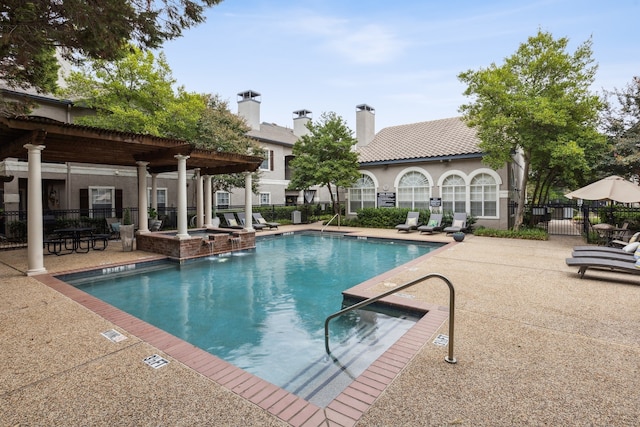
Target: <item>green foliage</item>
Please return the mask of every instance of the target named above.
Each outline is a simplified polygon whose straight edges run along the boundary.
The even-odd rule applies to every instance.
[[[158,49],[164,41],[182,36],[182,31],[205,20],[204,8],[218,4],[221,0],[174,0],[150,1],[116,0],[86,1],[46,1],[4,0],[0,8],[0,74],[10,86],[32,87],[42,92],[54,92],[56,84],[58,65],[54,50],[58,47],[62,57],[75,63],[79,63],[86,58],[111,61],[120,58],[128,49],[128,41],[144,49]]]
[[[357,211],[358,226],[372,228],[392,228],[399,224],[404,223],[406,220],[408,212],[416,210],[405,208],[364,208]],[[419,223],[427,223],[430,215],[430,210],[419,210]]]
[[[507,238],[517,239],[536,240],[548,240],[548,233],[544,230],[536,228],[522,228],[518,230],[502,230],[480,227],[472,233],[477,236]]]
[[[130,210],[129,208],[125,208],[123,215],[123,220],[122,225],[131,225],[132,223]]]
[[[605,130],[609,138],[610,146],[610,151],[607,156],[603,156],[599,159],[597,168],[599,173],[599,178],[614,174],[631,179],[640,175],[640,76],[632,78],[632,82],[622,89],[615,89],[610,92],[606,92],[607,98],[607,107],[603,114],[603,119]]]
[[[196,147],[216,151],[263,156],[263,151],[254,139],[247,137],[246,134],[250,129],[242,118],[230,111],[228,104],[217,95],[206,95],[206,108],[199,119],[195,128],[195,135],[191,141]],[[212,178],[212,192],[223,190],[230,192],[235,188],[244,188],[245,184],[244,173],[216,175]],[[252,175],[252,192],[258,192],[260,173],[255,171]]]
[[[322,114],[320,120],[316,123],[311,122],[307,125],[309,133],[301,137],[295,144],[293,148],[294,159],[289,163],[293,173],[289,188],[294,189],[305,189],[317,185],[326,187],[329,191],[334,209],[337,214],[340,201],[334,199],[334,194],[338,194],[332,187],[349,187],[360,177],[357,153],[351,149],[357,142],[352,133],[342,118],[331,112]]]
[[[521,153],[524,178],[520,185],[518,208],[516,215],[516,229],[522,224],[526,190],[530,172],[539,181],[534,192],[536,197],[544,196],[554,184],[574,181],[589,172],[590,160],[605,150],[605,140],[597,131],[598,112],[602,106],[600,99],[589,92],[597,67],[593,65],[591,40],[579,45],[573,55],[566,52],[569,40],[565,38],[554,39],[551,34],[540,31],[521,45],[515,54],[505,59],[504,65],[492,64],[487,68],[476,71],[469,70],[458,75],[459,79],[468,86],[464,94],[473,98],[474,102],[462,105],[460,109],[467,124],[476,128],[481,148],[485,154],[484,161],[496,170],[511,161],[512,153]]]
[[[191,140],[195,138],[197,126],[206,108],[206,98],[202,95],[186,92],[183,87],[179,87],[174,91],[173,87],[176,82],[171,75],[171,71],[162,52],[157,58],[153,54],[130,46],[131,52],[114,63],[96,59],[78,71],[72,71],[67,79],[68,87],[61,92],[64,96],[74,99],[78,99],[87,106],[95,109],[97,114],[80,117],[75,121],[80,124],[121,131],[147,134],[163,137]]]

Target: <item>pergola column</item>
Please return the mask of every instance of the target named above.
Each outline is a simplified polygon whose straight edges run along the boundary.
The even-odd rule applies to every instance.
[[[252,225],[253,221],[252,212],[252,177],[251,172],[244,172],[245,176],[245,229],[252,231],[254,230]]]
[[[181,239],[189,238],[188,230],[187,209],[187,184],[186,161],[190,156],[184,155],[175,155],[174,158],[176,158],[178,162],[178,178],[177,211],[177,222],[178,228],[176,238]]]
[[[41,152],[45,147],[44,145],[25,144],[24,148],[28,150],[28,213],[27,223],[28,245],[27,251],[28,261],[28,268],[26,272],[28,276],[46,273],[47,271],[44,266],[43,248],[42,185]]]
[[[209,228],[213,226],[212,221],[212,184],[210,175],[204,175],[204,211],[205,209],[204,216],[204,227]]]
[[[200,172],[200,168],[195,168],[196,178],[196,225],[198,228],[202,228],[204,223],[204,207],[203,184],[203,178]]]
[[[148,215],[147,184],[147,170],[146,168],[149,162],[137,161],[138,183],[138,233],[149,233],[148,224]]]

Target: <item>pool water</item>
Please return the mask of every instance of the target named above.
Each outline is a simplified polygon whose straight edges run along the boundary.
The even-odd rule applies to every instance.
[[[295,234],[286,236],[264,237],[257,240],[256,249],[213,257],[181,265],[170,263],[128,273],[96,277],[64,278],[80,289],[213,354],[257,376],[319,405],[327,404],[334,397],[414,324],[417,319],[401,314],[391,315],[362,310],[351,312],[332,321],[330,325],[332,358],[327,357],[324,348],[324,319],[342,308],[342,291],[429,252],[439,246],[369,239],[365,240],[327,235]]]

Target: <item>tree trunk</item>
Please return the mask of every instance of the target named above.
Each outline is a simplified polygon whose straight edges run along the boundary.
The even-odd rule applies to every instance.
[[[524,161],[523,168],[523,176],[520,190],[518,200],[518,204],[516,212],[516,216],[514,224],[514,230],[519,230],[522,225],[524,216],[524,210],[526,199],[526,191],[528,180],[530,162],[526,155],[523,156]]]
[[[331,200],[333,213],[336,214],[340,212],[338,211],[336,211],[336,201],[333,194],[332,189],[331,183],[327,183],[326,186],[329,192]],[[336,190],[336,194],[337,196],[337,192]]]

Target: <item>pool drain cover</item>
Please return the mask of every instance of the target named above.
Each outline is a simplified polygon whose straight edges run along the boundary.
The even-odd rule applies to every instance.
[[[102,335],[111,341],[115,343],[122,341],[127,339],[127,337],[117,331],[113,329],[101,333],[101,336]]]
[[[448,336],[443,334],[439,334],[435,339],[433,342],[433,344],[440,346],[444,346],[448,345],[448,340],[449,340]]]
[[[153,355],[148,357],[142,360],[145,362],[145,363],[155,369],[157,369],[166,365],[170,362],[169,361],[156,354]]]

